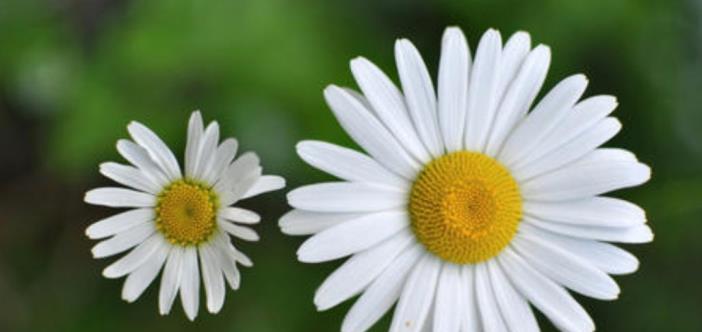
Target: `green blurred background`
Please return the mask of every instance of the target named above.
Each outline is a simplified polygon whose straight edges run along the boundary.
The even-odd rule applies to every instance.
[[[653,179],[647,185],[619,194],[645,207],[656,236],[654,243],[627,247],[641,259],[641,269],[634,275],[618,277],[623,293],[617,302],[600,302],[578,297],[594,317],[601,331],[702,331],[702,92],[702,4],[698,1],[495,1],[408,1],[242,0],[217,2],[176,0],[128,1],[84,0],[0,0],[0,331],[337,331],[350,302],[324,313],[316,313],[312,303],[313,291],[339,262],[315,265],[296,263],[295,252],[302,239],[282,236],[276,219],[288,209],[283,190],[245,203],[263,214],[264,222],[256,228],[263,235],[260,243],[239,243],[240,247],[254,259],[255,267],[243,271],[242,289],[229,293],[221,314],[212,317],[202,305],[196,323],[187,322],[178,303],[170,316],[160,317],[157,311],[157,284],[152,285],[134,305],[120,300],[121,281],[101,278],[101,271],[113,259],[93,260],[89,252],[93,243],[83,235],[86,225],[116,211],[83,204],[82,197],[86,189],[110,183],[98,175],[97,164],[107,160],[121,161],[114,148],[116,140],[127,136],[125,125],[132,119],[148,124],[181,156],[188,114],[201,108],[206,119],[219,121],[225,135],[237,137],[246,150],[256,150],[268,172],[286,176],[290,188],[328,178],[304,165],[293,153],[296,141],[309,138],[352,144],[323,102],[322,89],[331,83],[353,86],[347,60],[363,54],[396,78],[392,44],[397,37],[409,37],[422,52],[432,73],[436,73],[441,33],[446,25],[461,25],[473,47],[483,30],[494,26],[506,37],[518,30],[530,31],[534,42],[552,46],[553,60],[546,88],[572,73],[583,72],[591,79],[587,94],[608,93],[619,97],[620,106],[616,113],[625,128],[609,145],[627,147],[654,168]],[[373,330],[387,330],[387,318]],[[552,327],[540,317],[546,331]]]

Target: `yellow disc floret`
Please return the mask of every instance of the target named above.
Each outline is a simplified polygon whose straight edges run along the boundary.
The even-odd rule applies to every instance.
[[[506,168],[493,159],[481,153],[462,151],[445,155],[429,163],[419,175],[412,187],[409,207],[413,231],[420,242],[431,252],[444,260],[459,264],[478,263],[494,257],[506,247],[514,236],[522,215],[522,201],[518,186]]]
[[[184,246],[197,245],[208,240],[216,229],[216,220],[218,204],[218,199],[213,190],[206,186],[190,180],[179,180],[170,184],[159,194],[156,209],[156,225],[158,230],[162,232],[166,239],[174,244]]]

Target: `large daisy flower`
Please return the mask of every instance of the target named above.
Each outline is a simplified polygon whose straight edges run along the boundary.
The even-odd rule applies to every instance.
[[[187,317],[193,321],[198,313],[201,271],[209,312],[217,313],[223,305],[226,290],[225,281],[234,291],[240,286],[240,274],[237,265],[252,266],[252,261],[232,244],[231,236],[248,241],[255,241],[259,238],[256,232],[244,225],[258,224],[260,217],[255,212],[231,206],[240,200],[284,187],[285,180],[279,176],[262,175],[258,157],[253,153],[245,153],[235,160],[238,142],[230,137],[219,144],[219,127],[217,122],[211,122],[205,130],[200,112],[194,112],[190,118],[185,154],[185,170],[183,174],[173,153],[156,134],[140,123],[132,122],[127,128],[133,140],[118,140],[117,149],[131,165],[108,162],[100,165],[100,172],[116,182],[130,188],[113,187],[99,188],[88,191],[85,196],[86,203],[129,209],[129,210],[94,223],[87,228],[86,233],[90,239],[104,239],[92,248],[94,258],[104,258],[135,248],[103,270],[103,275],[108,278],[127,277],[122,290],[122,298],[129,302],[135,301],[157,276],[164,265],[159,294],[159,310],[162,315],[168,314],[178,292]]]
[[[458,28],[447,28],[443,37],[436,93],[422,58],[410,42],[401,38],[394,46],[402,92],[370,61],[360,57],[351,61],[351,69],[362,93],[330,85],[323,94],[342,127],[367,154],[320,141],[299,142],[297,152],[309,164],[342,180],[305,186],[288,193],[288,201],[295,209],[280,219],[282,231],[292,235],[314,234],[304,242],[297,253],[300,262],[318,263],[350,256],[318,289],[313,300],[319,310],[325,310],[361,293],[346,316],[341,331],[365,331],[396,303],[390,331],[538,331],[532,306],[542,312],[559,330],[592,331],[595,323],[567,290],[597,299],[614,300],[620,289],[610,275],[631,273],[639,267],[636,257],[606,242],[641,243],[653,240],[643,210],[630,202],[601,195],[614,190],[640,185],[649,179],[651,170],[627,150],[599,147],[622,129],[619,121],[609,115],[618,104],[613,96],[595,96],[579,101],[588,83],[583,75],[569,76],[554,87],[532,108],[550,63],[550,49],[542,44],[532,49],[529,34],[518,31],[503,45],[499,32],[490,29],[481,38],[473,60],[463,33]]]

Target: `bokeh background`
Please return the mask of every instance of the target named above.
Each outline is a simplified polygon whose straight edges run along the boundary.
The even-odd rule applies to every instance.
[[[330,83],[354,86],[347,61],[360,54],[372,59],[396,79],[392,44],[397,37],[409,37],[422,52],[432,73],[436,74],[441,34],[446,25],[462,26],[472,46],[487,27],[498,28],[505,38],[519,29],[531,32],[534,43],[550,44],[554,53],[546,88],[567,75],[581,71],[591,79],[587,94],[616,94],[621,105],[615,114],[624,122],[624,130],[608,145],[628,147],[655,170],[650,184],[617,194],[644,206],[657,238],[651,244],[627,247],[641,259],[641,269],[634,275],[616,277],[623,291],[619,301],[601,302],[578,297],[594,317],[601,331],[702,331],[702,92],[702,4],[698,0],[536,1],[417,1],[240,0],[228,1],[155,0],[142,1],[72,0],[0,0],[0,331],[337,331],[350,302],[326,312],[316,313],[311,300],[315,289],[339,262],[309,266],[295,261],[295,252],[302,239],[282,236],[276,221],[287,209],[283,190],[245,203],[263,214],[264,222],[256,227],[263,237],[259,243],[240,243],[240,247],[254,259],[255,267],[243,271],[242,289],[229,293],[221,314],[212,317],[202,306],[197,322],[189,323],[177,303],[171,315],[163,318],[157,312],[157,288],[154,284],[134,305],[120,300],[121,281],[101,278],[101,271],[113,259],[93,260],[89,252],[93,243],[83,235],[86,225],[116,211],[87,205],[81,202],[86,189],[110,183],[98,175],[98,163],[108,160],[122,161],[114,149],[116,140],[127,136],[125,124],[138,119],[158,132],[175,151],[183,151],[187,117],[192,110],[201,108],[206,119],[219,121],[225,135],[237,137],[245,149],[259,152],[267,172],[286,176],[290,188],[328,178],[304,165],[293,152],[296,141],[311,138],[352,145],[323,102],[322,89]],[[374,331],[387,330],[387,317]],[[553,328],[540,316],[545,331]]]

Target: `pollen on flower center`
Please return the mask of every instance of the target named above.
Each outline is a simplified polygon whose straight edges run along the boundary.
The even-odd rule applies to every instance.
[[[217,195],[208,187],[190,180],[179,180],[169,185],[159,194],[156,209],[156,226],[171,243],[183,246],[197,245],[208,240],[216,229],[216,217],[218,205]]]
[[[506,169],[495,160],[481,153],[460,151],[440,157],[427,164],[412,186],[409,206],[412,228],[419,241],[432,253],[447,261],[459,264],[478,263],[494,257],[507,246],[516,233],[522,214],[522,200],[517,183]]]

